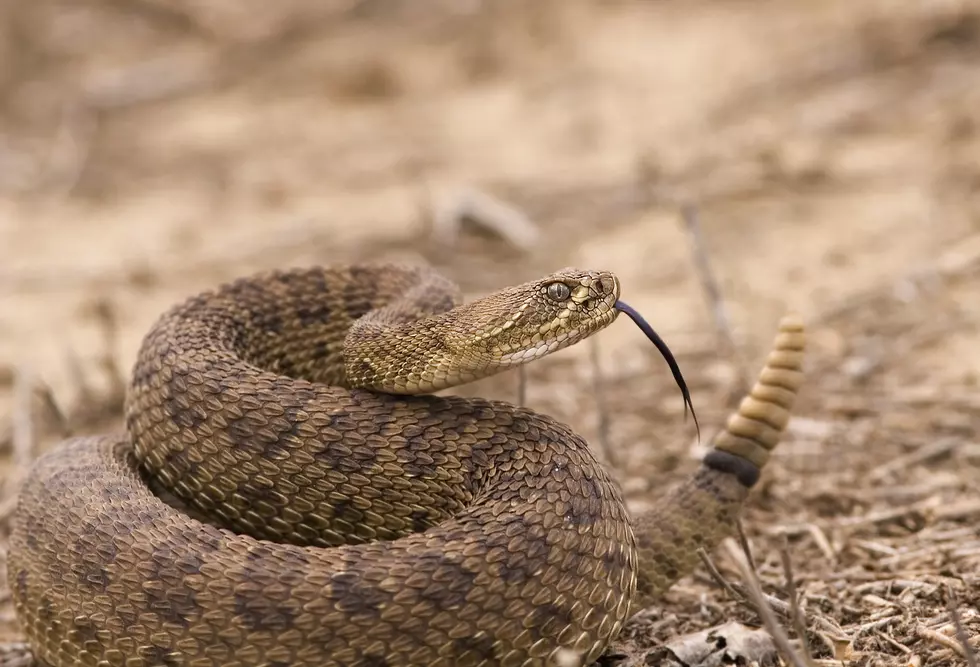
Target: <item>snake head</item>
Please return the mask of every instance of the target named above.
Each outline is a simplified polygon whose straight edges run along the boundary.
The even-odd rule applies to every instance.
[[[471,357],[486,365],[487,374],[536,359],[574,344],[611,323],[619,313],[615,308],[620,292],[620,283],[614,274],[606,271],[589,271],[567,268],[543,278],[496,292],[465,306],[457,311],[459,322],[466,322],[465,335],[450,342],[459,351],[480,352]]]
[[[569,268],[537,280],[500,290],[471,302],[455,306],[445,283],[437,285],[425,283],[408,290],[402,297],[356,320],[346,334],[344,354],[346,383],[352,387],[397,394],[429,393],[480,379],[570,346],[611,323],[621,312],[615,308],[620,292],[620,282],[611,272],[587,271]]]
[[[470,339],[471,349],[485,349],[489,359],[482,357],[484,373],[488,374],[533,360],[574,344],[610,324],[620,312],[627,314],[661,353],[667,363],[682,394],[686,409],[690,409],[699,435],[700,431],[689,390],[678,365],[668,346],[640,314],[620,299],[620,284],[616,275],[606,271],[585,271],[573,268],[566,268],[547,277],[498,292],[473,303],[469,314],[492,313],[491,320],[483,322],[478,335]],[[471,359],[481,359],[480,355],[472,355]]]

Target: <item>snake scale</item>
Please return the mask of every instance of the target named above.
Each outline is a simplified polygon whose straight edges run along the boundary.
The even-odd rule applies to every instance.
[[[234,667],[509,666],[588,664],[617,636],[630,614],[648,605],[698,563],[697,549],[710,548],[730,532],[743,502],[780,437],[802,377],[803,327],[795,318],[785,318],[762,375],[694,473],[645,512],[631,518],[618,485],[593,456],[584,440],[555,419],[509,403],[432,393],[529,361],[582,340],[626,312],[614,274],[570,269],[463,304],[457,286],[431,269],[376,264],[272,272],[241,279],[190,299],[163,315],[143,340],[127,391],[125,431],[65,441],[36,460],[22,489],[14,519],[6,569],[15,609],[28,642],[0,653],[0,663],[45,665]]]

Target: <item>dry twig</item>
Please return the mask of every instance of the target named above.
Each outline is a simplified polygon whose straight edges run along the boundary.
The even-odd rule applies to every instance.
[[[32,387],[32,372],[24,365],[17,371],[14,382],[15,402],[12,424],[12,439],[14,459],[14,464],[18,470],[26,469],[33,458],[34,437],[34,429],[32,405],[33,392]]]
[[[880,631],[875,631],[874,634],[880,639],[904,654],[910,654],[912,650],[900,643],[890,636]]]
[[[745,585],[738,582],[730,582],[722,575],[711,558],[703,549],[699,549],[698,553],[710,577],[730,595],[737,603],[752,611],[756,610],[755,604],[751,600]],[[826,618],[818,614],[808,613],[799,608],[805,626],[809,624],[818,625],[836,641],[851,641],[848,637],[844,636],[842,629]],[[792,619],[795,612],[789,603],[764,592],[762,594],[765,601],[773,610],[785,619]]]
[[[743,525],[740,518],[736,518],[736,530],[739,544],[746,559],[753,572],[757,571],[756,564],[747,538],[745,534]]]
[[[916,627],[916,635],[922,639],[950,650],[963,659],[967,659],[967,655],[968,643],[966,649],[959,641],[933,629],[929,628],[919,623]]]
[[[599,444],[607,463],[614,469],[618,469],[620,463],[616,454],[611,445],[610,438],[610,429],[609,408],[604,390],[604,381],[599,356],[599,345],[596,338],[591,338],[590,343],[590,359],[592,368],[593,392],[598,414],[598,423],[597,427]]]
[[[754,570],[747,556],[730,537],[723,544],[728,554],[735,563],[741,574],[750,599],[764,624],[784,658],[796,667],[811,667],[809,657],[801,654],[793,648],[788,636],[776,619],[773,610],[767,602]]]
[[[712,579],[728,592],[733,599],[743,604],[746,602],[746,597],[742,591],[738,591],[731,582],[724,578],[708,554],[703,548],[698,548],[698,554]]]
[[[119,337],[119,328],[117,312],[111,302],[105,299],[100,299],[93,304],[93,311],[102,331],[104,343],[100,363],[110,383],[109,394],[111,401],[121,404],[125,396],[127,380],[124,373],[117,362],[116,353]]]
[[[518,392],[517,403],[519,406],[526,407],[527,401],[527,388],[528,382],[526,366],[522,365],[518,367]]]
[[[523,212],[499,199],[477,190],[467,188],[456,190],[442,203],[435,208],[435,213],[432,219],[432,233],[439,242],[448,246],[454,245],[464,221],[470,221],[495,234],[522,252],[529,252],[537,245],[540,235],[540,230]]]
[[[731,320],[717,280],[709,262],[707,249],[704,241],[696,208],[692,205],[685,205],[680,212],[691,242],[692,253],[702,287],[712,313],[713,319],[719,340],[727,349],[730,358],[736,366],[737,375],[733,395],[743,395],[749,389],[748,374],[737,347],[732,329]]]
[[[810,655],[809,645],[807,637],[806,625],[804,616],[794,578],[791,559],[789,555],[787,542],[784,537],[784,545],[780,552],[781,559],[785,577],[787,593],[789,597],[789,606],[792,612],[792,619],[794,627],[802,646],[802,649],[805,655]]]
[[[954,626],[957,639],[961,646],[960,655],[966,659],[968,667],[978,667],[977,658],[971,645],[965,628],[961,620],[957,604],[957,598],[954,591],[948,587],[948,609]]]
[[[894,458],[884,462],[869,472],[869,479],[877,481],[884,479],[895,472],[926,463],[945,456],[955,449],[960,443],[956,438],[945,438],[938,441],[919,448],[905,456]]]

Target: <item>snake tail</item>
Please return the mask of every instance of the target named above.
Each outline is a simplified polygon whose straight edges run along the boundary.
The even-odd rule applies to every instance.
[[[804,325],[797,316],[782,318],[772,351],[754,386],[728,420],[726,428],[718,434],[700,466],[688,480],[658,500],[655,506],[634,518],[639,564],[636,596],[631,607],[631,613],[650,605],[678,579],[690,573],[700,561],[698,549],[710,550],[733,532],[742,505],[761,473],[789,420],[791,410],[803,378],[802,368],[805,344]]]

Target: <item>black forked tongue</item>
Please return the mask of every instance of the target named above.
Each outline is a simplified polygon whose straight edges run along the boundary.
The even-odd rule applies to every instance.
[[[681,392],[685,403],[685,413],[689,409],[696,427],[699,440],[700,440],[700,430],[688,388],[678,365],[668,346],[645,319],[635,310],[621,300],[617,300],[614,307],[618,310],[628,315],[658,349],[666,361]]]

